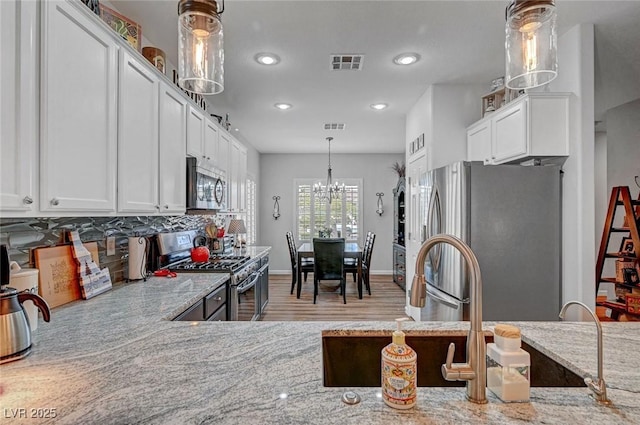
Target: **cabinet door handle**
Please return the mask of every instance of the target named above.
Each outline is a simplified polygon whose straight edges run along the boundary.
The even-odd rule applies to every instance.
[[[50,202],[52,206],[58,206],[59,204],[59,200],[57,198],[53,198]]]
[[[169,209],[169,206],[168,205],[164,205],[165,210],[166,209]]]
[[[159,205],[155,205],[155,209],[160,210],[160,206]]]
[[[213,298],[213,301],[222,301],[222,297],[218,296],[218,297]]]
[[[23,203],[29,205],[33,203],[33,199],[29,196],[25,196],[23,199]]]

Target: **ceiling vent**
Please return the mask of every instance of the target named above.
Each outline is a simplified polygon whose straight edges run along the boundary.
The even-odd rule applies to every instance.
[[[344,130],[345,128],[345,124],[343,123],[325,123],[324,125],[324,129],[327,130]]]
[[[333,54],[330,56],[331,60],[331,70],[361,70],[364,58],[364,55],[358,54]]]

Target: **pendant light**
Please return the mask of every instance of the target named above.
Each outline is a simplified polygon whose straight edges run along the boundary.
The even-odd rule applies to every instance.
[[[325,139],[329,142],[328,161],[328,167],[326,185],[324,185],[320,182],[314,184],[313,189],[314,194],[321,200],[327,200],[330,205],[333,199],[337,199],[339,193],[344,192],[345,188],[344,184],[340,184],[337,182],[333,182],[332,177],[332,171],[330,159],[330,144],[334,137],[328,137]]]
[[[555,0],[512,0],[506,10],[506,37],[505,48],[506,62],[505,83],[508,88],[519,90],[540,86],[551,82],[557,75],[557,36]]]
[[[215,0],[180,0],[178,4],[179,25],[178,64],[179,85],[185,90],[200,94],[216,94],[222,92],[224,88],[224,73],[223,64],[224,60],[223,29],[220,17],[224,10],[224,1],[222,5],[222,10],[218,11],[218,6]]]

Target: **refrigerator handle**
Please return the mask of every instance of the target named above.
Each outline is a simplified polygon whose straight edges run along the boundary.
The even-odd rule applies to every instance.
[[[457,309],[461,306],[457,303],[442,297],[436,292],[430,289],[429,290],[429,285],[427,285],[427,296],[432,298],[441,303],[452,308]]]
[[[432,194],[427,216],[428,228],[428,238],[441,233],[441,209],[439,191],[438,187],[435,183],[433,186]],[[439,243],[438,245],[434,246],[432,250],[429,254],[430,259],[432,264],[433,270],[439,270],[439,265],[441,260],[442,248]],[[435,223],[438,228],[434,229],[434,215],[437,214]]]

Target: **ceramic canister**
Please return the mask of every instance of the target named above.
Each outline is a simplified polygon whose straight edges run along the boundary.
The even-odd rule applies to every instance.
[[[19,293],[27,290],[32,293],[38,295],[38,286],[39,270],[34,268],[21,268],[17,262],[12,261],[10,267],[10,287],[16,289]],[[27,300],[23,302],[23,307],[26,312],[30,327],[32,332],[36,330],[38,325],[38,309],[32,301]]]
[[[164,74],[165,72],[165,53],[160,49],[153,47],[143,47],[142,50],[143,56],[150,62],[159,70]]]

